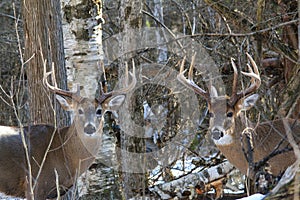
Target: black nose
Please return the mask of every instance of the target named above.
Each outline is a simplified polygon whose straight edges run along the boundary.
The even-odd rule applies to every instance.
[[[217,129],[215,129],[212,131],[212,135],[213,139],[218,140],[225,135],[224,134],[222,131],[221,131]]]
[[[87,134],[92,134],[96,132],[96,130],[95,126],[91,125],[93,124],[88,124],[88,125],[84,127],[84,132]]]

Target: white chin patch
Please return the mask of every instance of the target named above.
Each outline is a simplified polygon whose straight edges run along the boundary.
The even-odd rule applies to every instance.
[[[97,132],[95,132],[91,134],[85,133],[84,132],[84,136],[88,138],[94,138],[98,136],[96,133]]]
[[[214,143],[219,146],[223,146],[230,145],[233,141],[232,136],[228,134],[225,135],[218,140],[213,139]]]

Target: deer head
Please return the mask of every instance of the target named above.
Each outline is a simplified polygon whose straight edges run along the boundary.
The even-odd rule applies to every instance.
[[[241,91],[237,92],[237,81],[238,75],[236,66],[232,58],[231,61],[234,73],[231,96],[224,95],[219,96],[215,87],[211,86],[207,92],[194,83],[192,79],[192,71],[194,63],[194,57],[193,57],[187,79],[184,76],[184,59],[181,66],[180,71],[177,77],[179,81],[205,98],[207,102],[210,116],[210,129],[213,141],[221,152],[225,155],[229,162],[239,169],[243,174],[248,175],[251,179],[255,179],[257,173],[260,169],[264,168],[267,164],[269,172],[276,176],[280,175],[289,166],[295,162],[294,152],[290,151],[291,147],[287,138],[287,131],[294,137],[298,145],[299,143],[300,123],[295,119],[285,118],[259,123],[254,126],[247,120],[246,116],[241,115],[241,111],[250,109],[255,103],[259,96],[253,93],[259,88],[261,81],[257,66],[251,56],[248,53],[247,56],[252,66],[248,65],[249,72],[241,72],[242,74],[251,78],[249,87]]]
[[[130,84],[126,87],[119,90],[114,91],[105,93],[101,86],[101,93],[100,97],[92,99],[87,98],[80,96],[80,89],[78,86],[76,91],[69,91],[58,88],[55,80],[54,67],[51,72],[46,72],[46,69],[44,65],[44,75],[43,82],[46,87],[55,94],[56,99],[60,104],[64,110],[73,112],[74,115],[73,124],[79,134],[78,135],[83,142],[86,143],[86,148],[92,153],[96,153],[99,147],[99,141],[101,137],[102,133],[104,114],[108,111],[116,111],[122,104],[124,102],[126,93],[127,93],[135,87],[136,81],[134,61],[133,64],[133,72],[128,72],[128,68],[126,64],[126,78],[125,82],[128,83],[128,73],[130,74],[132,80]],[[52,79],[53,85],[49,84],[48,80],[48,76],[52,74]]]
[[[215,87],[211,86],[209,91],[206,91],[194,83],[193,78],[193,69],[195,57],[194,55],[189,69],[188,75],[188,79],[185,78],[184,74],[186,70],[184,70],[184,65],[185,59],[183,59],[180,69],[180,72],[177,77],[179,81],[189,88],[193,90],[198,94],[204,97],[208,104],[209,113],[210,117],[210,128],[212,135],[212,137],[215,143],[224,145],[232,143],[232,136],[235,129],[235,120],[239,115],[241,111],[250,109],[255,103],[258,98],[258,94],[251,94],[258,89],[261,83],[260,77],[256,63],[250,55],[246,54],[249,60],[253,67],[253,70],[248,63],[247,65],[250,72],[240,72],[246,76],[251,77],[251,83],[249,87],[244,90],[237,92],[237,81],[238,75],[237,68],[232,58],[231,62],[234,72],[234,76],[231,96],[219,96]]]

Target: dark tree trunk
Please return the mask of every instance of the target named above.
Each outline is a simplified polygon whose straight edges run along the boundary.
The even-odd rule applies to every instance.
[[[5,92],[8,93],[12,92],[18,96],[18,101],[15,102],[16,106],[23,105],[26,98],[23,92],[23,84],[21,84],[22,88],[18,87],[18,80],[20,76],[21,71],[20,62],[18,45],[23,46],[22,29],[22,25],[21,20],[16,19],[20,16],[20,6],[18,3],[12,4],[12,1],[8,0],[2,0],[0,4],[0,64],[0,84]],[[0,97],[7,102],[0,100],[0,125],[17,125],[17,122],[15,114],[12,108],[5,103],[11,103],[10,101],[2,91],[0,91]],[[24,107],[22,107],[22,116],[20,116],[21,121],[26,121],[26,115]],[[10,91],[12,90],[11,86],[13,85],[14,90],[20,89],[19,95],[14,91]],[[16,18],[13,17],[16,13]]]
[[[30,123],[34,124],[45,123],[54,124],[54,113],[51,107],[52,102],[52,98],[49,98],[49,94],[42,85],[43,71],[43,64],[46,59],[47,70],[50,70],[53,62],[55,67],[56,75],[56,79],[59,87],[65,89],[66,87],[66,72],[64,58],[63,41],[63,37],[61,21],[61,14],[60,1],[58,0],[45,1],[33,0],[23,0],[22,10],[24,22],[25,53],[24,58],[27,62],[26,67],[26,71],[28,83],[30,119]],[[55,107],[57,119],[63,119],[58,121],[60,126],[61,125],[67,124],[68,120],[67,116],[63,114],[64,113],[56,108]]]

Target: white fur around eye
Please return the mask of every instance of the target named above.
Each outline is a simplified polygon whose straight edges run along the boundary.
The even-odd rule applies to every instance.
[[[213,139],[214,143],[219,146],[223,146],[230,145],[233,141],[233,139],[231,135],[227,134],[226,134],[218,140]]]

